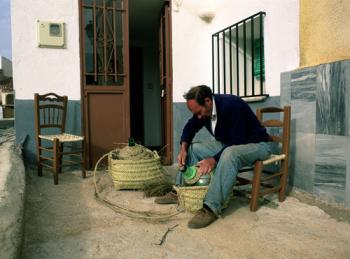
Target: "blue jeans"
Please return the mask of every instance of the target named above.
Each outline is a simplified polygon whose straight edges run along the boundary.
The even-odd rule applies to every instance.
[[[238,172],[243,167],[253,165],[255,161],[267,159],[271,153],[270,147],[270,143],[266,142],[262,142],[258,143],[253,143],[242,145],[230,146],[225,149],[221,155],[216,167],[214,176],[211,181],[208,191],[204,199],[204,202],[217,216],[221,214],[221,211],[224,204],[231,196]],[[214,156],[217,153],[223,148],[223,144],[219,141],[213,140],[214,141],[192,143],[189,147],[187,161],[187,165],[194,165],[203,159]]]

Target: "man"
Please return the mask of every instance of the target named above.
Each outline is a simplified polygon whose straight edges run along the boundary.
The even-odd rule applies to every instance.
[[[212,179],[207,193],[204,199],[203,206],[188,223],[189,228],[201,228],[207,226],[216,220],[221,213],[224,204],[230,198],[236,178],[238,172],[242,167],[251,165],[257,160],[263,160],[268,158],[270,154],[269,136],[248,105],[248,104],[238,97],[233,95],[213,94],[210,88],[204,85],[199,85],[190,89],[184,96],[188,109],[192,112],[193,116],[189,119],[184,128],[182,133],[180,145],[180,150],[177,158],[179,166],[188,165],[199,165],[198,174],[209,174],[215,168],[215,173]],[[191,143],[195,135],[203,126],[215,137],[215,139],[200,143]],[[170,193],[155,200],[158,204],[174,203],[178,200],[175,193]]]

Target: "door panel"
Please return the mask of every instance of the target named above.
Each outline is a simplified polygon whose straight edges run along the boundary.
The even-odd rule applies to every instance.
[[[82,88],[83,116],[84,134],[87,139],[87,159],[89,168],[92,168],[101,155],[111,150],[115,143],[126,142],[130,134],[130,116],[129,93],[129,44],[128,21],[128,0],[80,0],[80,21],[81,51]]]
[[[107,151],[112,150],[116,143],[125,143],[126,141],[125,136],[128,136],[128,132],[126,132],[127,126],[127,121],[125,116],[127,104],[125,102],[124,94],[114,93],[87,93],[87,105],[90,109],[89,116],[89,122],[88,126],[89,130],[89,136],[90,156],[93,158],[91,163],[95,164],[98,158]],[[114,119],[116,118],[125,118],[123,119]],[[106,115],[105,111],[109,111]]]
[[[172,66],[171,39],[171,8],[170,1],[165,1],[160,21],[159,38],[159,51],[160,73],[161,95],[162,124],[163,130],[163,142],[165,147],[164,151],[163,162],[165,164],[171,164],[173,155],[172,150],[173,145],[172,132]]]

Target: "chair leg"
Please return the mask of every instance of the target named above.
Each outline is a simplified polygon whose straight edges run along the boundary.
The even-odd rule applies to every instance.
[[[86,169],[86,164],[85,149],[86,151],[85,146],[85,142],[83,139],[82,144],[82,177],[85,178],[86,178],[86,172],[85,167]]]
[[[252,181],[252,192],[250,204],[250,210],[252,211],[256,211],[257,209],[257,205],[259,196],[260,186],[260,181],[262,169],[263,163],[262,165],[262,161],[258,161],[255,163],[254,170],[254,175]]]
[[[59,151],[58,160],[59,162],[58,173],[62,173],[62,166],[63,154],[62,156],[63,150],[63,143],[59,143]]]
[[[282,161],[282,171],[283,173],[280,179],[280,185],[281,187],[279,193],[279,201],[282,202],[285,200],[285,196],[287,180],[288,172],[288,163],[285,162],[287,161]]]
[[[37,162],[37,168],[38,176],[42,176],[42,171],[41,156],[41,151],[40,147],[41,145],[41,141],[38,137],[37,140],[37,150],[36,154],[37,152],[37,158],[36,156]]]
[[[59,141],[56,137],[53,142],[53,166],[54,184],[56,185],[58,184],[58,180],[59,162]]]

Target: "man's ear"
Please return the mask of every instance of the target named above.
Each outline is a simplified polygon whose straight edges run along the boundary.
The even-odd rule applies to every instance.
[[[210,106],[212,102],[212,100],[208,97],[207,96],[204,100],[205,102],[205,106]]]

